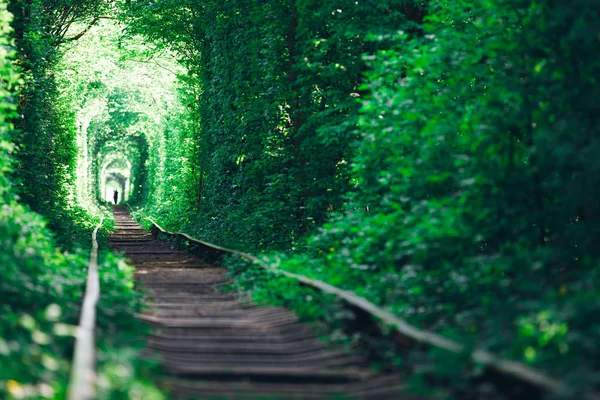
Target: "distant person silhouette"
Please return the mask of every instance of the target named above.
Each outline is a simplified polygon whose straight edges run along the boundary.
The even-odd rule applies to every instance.
[[[113,195],[114,204],[116,205],[118,201],[118,194],[119,194],[117,190],[115,188]]]

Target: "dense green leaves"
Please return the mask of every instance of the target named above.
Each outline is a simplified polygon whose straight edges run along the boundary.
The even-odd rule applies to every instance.
[[[173,204],[188,215],[197,210],[190,227],[216,239],[252,248],[271,246],[285,248],[296,239],[325,221],[327,212],[342,208],[344,195],[350,188],[348,169],[351,143],[356,136],[361,80],[367,65],[361,55],[386,45],[364,40],[377,19],[377,33],[393,33],[402,23],[410,30],[419,11],[402,18],[404,5],[378,3],[378,9],[386,11],[383,20],[372,11],[373,4],[341,1],[332,1],[317,5],[306,2],[273,1],[259,4],[255,2],[215,3],[157,1],[150,7],[138,2],[127,2],[124,8],[130,31],[143,35],[177,52],[190,73],[184,81],[190,89],[185,100],[196,125],[182,134],[197,148],[179,142],[166,145],[165,167],[182,168],[178,161],[184,154],[186,173],[180,175],[191,180],[173,192],[166,180],[171,174],[155,175],[150,179],[158,195],[151,200],[148,207],[163,210],[166,204]],[[180,213],[173,213],[171,219],[181,222]]]
[[[232,247],[266,253],[281,266],[357,292],[422,327],[539,367],[573,382],[576,388],[597,387],[598,288],[600,206],[597,200],[600,172],[598,129],[599,14],[587,1],[396,1],[301,0],[237,1],[118,1],[118,22],[103,21],[114,2],[12,1],[24,83],[19,100],[18,134],[6,123],[15,116],[14,70],[0,53],[1,76],[10,92],[0,92],[2,154],[17,149],[14,179],[20,199],[50,219],[50,227],[69,226],[59,240],[68,244],[77,230],[72,218],[90,222],[81,206],[104,201],[109,185],[120,185],[125,198],[168,225]],[[288,282],[231,265],[258,296],[292,306],[303,315],[333,320],[338,306]],[[435,357],[442,376],[462,377],[458,361]],[[10,167],[4,156],[0,162],[0,189],[9,203],[14,200],[6,174]],[[129,292],[116,290],[115,299],[127,298]],[[31,279],[44,273],[24,268]],[[58,254],[57,264],[67,263],[69,257]],[[388,355],[394,365],[399,364],[398,355]]]
[[[88,247],[91,228],[99,221],[92,215],[99,213],[79,198],[75,185],[76,159],[77,151],[75,113],[70,106],[71,99],[60,90],[56,78],[56,64],[60,52],[57,46],[67,38],[66,26],[99,11],[103,2],[29,2],[13,1],[10,6],[16,13],[15,20],[7,10],[6,1],[0,4],[0,161],[0,299],[0,399],[56,399],[65,397],[74,342],[74,336],[84,289],[88,254],[79,247]],[[145,398],[162,399],[162,394],[135,372],[141,366],[136,360],[138,343],[134,343],[141,324],[132,316],[141,306],[141,295],[133,290],[131,269],[115,256],[102,254],[100,271],[103,296],[98,307],[98,328],[100,399],[131,398],[130,390]],[[130,368],[128,373],[115,378],[114,369]],[[127,347],[127,359],[117,357],[115,353]],[[72,21],[66,24],[51,25],[56,18]],[[33,212],[32,208],[44,215]]]
[[[583,321],[578,311],[597,309],[600,305],[597,286],[588,279],[599,272],[595,228],[584,225],[600,218],[588,187],[586,193],[577,189],[583,180],[596,180],[596,162],[586,155],[596,150],[597,114],[574,99],[564,102],[564,95],[588,96],[588,84],[596,85],[596,76],[577,68],[579,57],[587,57],[590,50],[575,43],[567,48],[538,40],[561,33],[574,40],[581,29],[595,30],[593,22],[582,29],[581,20],[554,16],[551,5],[505,5],[500,2],[430,2],[422,35],[396,34],[393,48],[368,57],[372,69],[366,74],[371,94],[363,104],[359,121],[361,139],[355,142],[353,173],[358,183],[345,212],[336,214],[309,243],[310,256],[295,256],[282,265],[356,291],[405,316],[413,323],[551,370],[581,384],[584,375],[588,385],[597,385],[590,372],[598,368],[591,354],[598,352],[589,342],[598,327],[594,320]],[[595,14],[574,4],[570,9],[575,14]]]
[[[209,239],[252,251],[272,249],[293,250],[278,256],[282,266],[358,292],[420,326],[543,368],[577,382],[576,386],[595,385],[592,337],[599,328],[592,318],[581,318],[600,306],[593,277],[597,274],[599,210],[595,189],[598,185],[598,81],[598,12],[585,1],[568,2],[432,1],[421,3],[409,1],[383,2],[330,0],[321,2],[300,1],[234,2],[155,1],[150,8],[139,2],[127,2],[124,10],[130,29],[176,51],[188,69],[189,100],[185,101],[198,124],[183,136],[191,141],[166,141],[166,155],[188,154],[183,165],[165,160],[166,170],[179,170],[186,184],[172,186],[170,175],[151,177],[159,196],[148,202],[146,211],[173,225]],[[281,286],[257,278],[257,292],[290,291]]]

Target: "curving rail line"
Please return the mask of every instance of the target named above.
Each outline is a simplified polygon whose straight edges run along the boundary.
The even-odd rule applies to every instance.
[[[304,276],[292,273],[267,264],[263,261],[252,255],[235,250],[229,249],[201,240],[192,237],[185,233],[179,232],[171,232],[164,229],[151,218],[147,218],[157,229],[166,234],[184,237],[189,240],[223,252],[235,254],[258,265],[268,271],[291,278],[329,294],[336,296],[376,317],[390,326],[395,328],[398,333],[417,342],[449,351],[453,353],[462,353],[469,350],[465,345],[433,333],[419,329],[411,325],[405,320],[385,310],[366,299],[358,296],[355,293],[338,288],[327,283]],[[567,395],[574,392],[567,384],[545,374],[538,370],[519,362],[503,359],[485,350],[475,350],[471,352],[470,357],[474,362],[482,364],[508,376],[512,377],[547,392],[561,396]],[[587,400],[600,400],[600,393],[586,393],[583,398]]]
[[[85,294],[81,311],[79,324],[76,331],[76,339],[74,355],[73,359],[67,396],[68,400],[86,400],[95,398],[95,384],[96,380],[95,365],[95,342],[94,333],[96,321],[96,307],[100,294],[100,289],[98,269],[98,250],[97,233],[103,223],[103,216],[92,234],[92,247],[90,257],[88,264],[88,270]]]
[[[238,293],[224,293],[220,287],[228,282],[227,269],[212,263],[214,251],[193,254],[177,248],[171,243],[158,237],[135,222],[124,207],[114,207],[115,229],[109,239],[109,246],[124,255],[135,268],[134,276],[137,289],[142,289],[148,305],[137,317],[148,324],[151,329],[146,339],[146,356],[158,361],[161,367],[161,374],[155,377],[174,399],[206,399],[210,398],[245,399],[319,399],[344,398],[362,400],[408,400],[417,398],[410,394],[401,374],[373,371],[366,357],[338,346],[328,345],[319,341],[313,328],[300,322],[297,317],[284,308],[256,305]]]

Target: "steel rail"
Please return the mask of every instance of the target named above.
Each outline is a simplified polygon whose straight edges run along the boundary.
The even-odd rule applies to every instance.
[[[334,295],[380,319],[380,320],[393,327],[401,334],[418,342],[446,350],[458,354],[469,350],[465,345],[428,331],[422,330],[410,324],[405,320],[385,310],[366,299],[358,296],[353,292],[341,289],[324,282],[304,276],[292,273],[267,264],[263,261],[252,255],[235,250],[229,249],[192,237],[182,232],[170,232],[165,230],[151,218],[147,217],[150,222],[163,233],[182,236],[191,241],[222,251],[237,255],[260,266],[264,269],[276,274],[282,275],[319,289],[326,293]],[[499,372],[515,378],[550,393],[561,395],[573,394],[573,388],[563,382],[547,375],[536,369],[516,361],[503,359],[485,350],[474,349],[470,354],[471,360],[491,368]],[[582,398],[586,400],[600,400],[600,393],[585,393]]]
[[[80,316],[79,324],[76,330],[76,340],[73,361],[71,367],[67,398],[69,400],[86,400],[93,399],[95,395],[96,372],[95,371],[95,342],[96,306],[100,296],[100,289],[98,269],[98,250],[97,233],[103,223],[104,217],[102,217],[99,224],[92,233],[92,246],[88,266],[87,278],[84,298]]]

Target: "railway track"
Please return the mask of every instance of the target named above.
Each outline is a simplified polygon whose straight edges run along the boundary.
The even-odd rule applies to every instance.
[[[359,356],[330,347],[316,339],[310,327],[297,321],[296,317],[286,309],[274,307],[259,307],[233,293],[223,293],[220,289],[227,281],[227,270],[205,262],[200,258],[173,247],[169,242],[157,239],[132,220],[125,207],[114,207],[116,229],[109,240],[113,250],[122,252],[136,268],[135,275],[136,283],[148,293],[149,312],[138,316],[153,328],[147,340],[147,348],[158,357],[166,375],[163,381],[169,388],[174,398],[183,399],[414,399],[403,390],[401,377],[397,375],[378,375],[369,369],[367,361]]]

